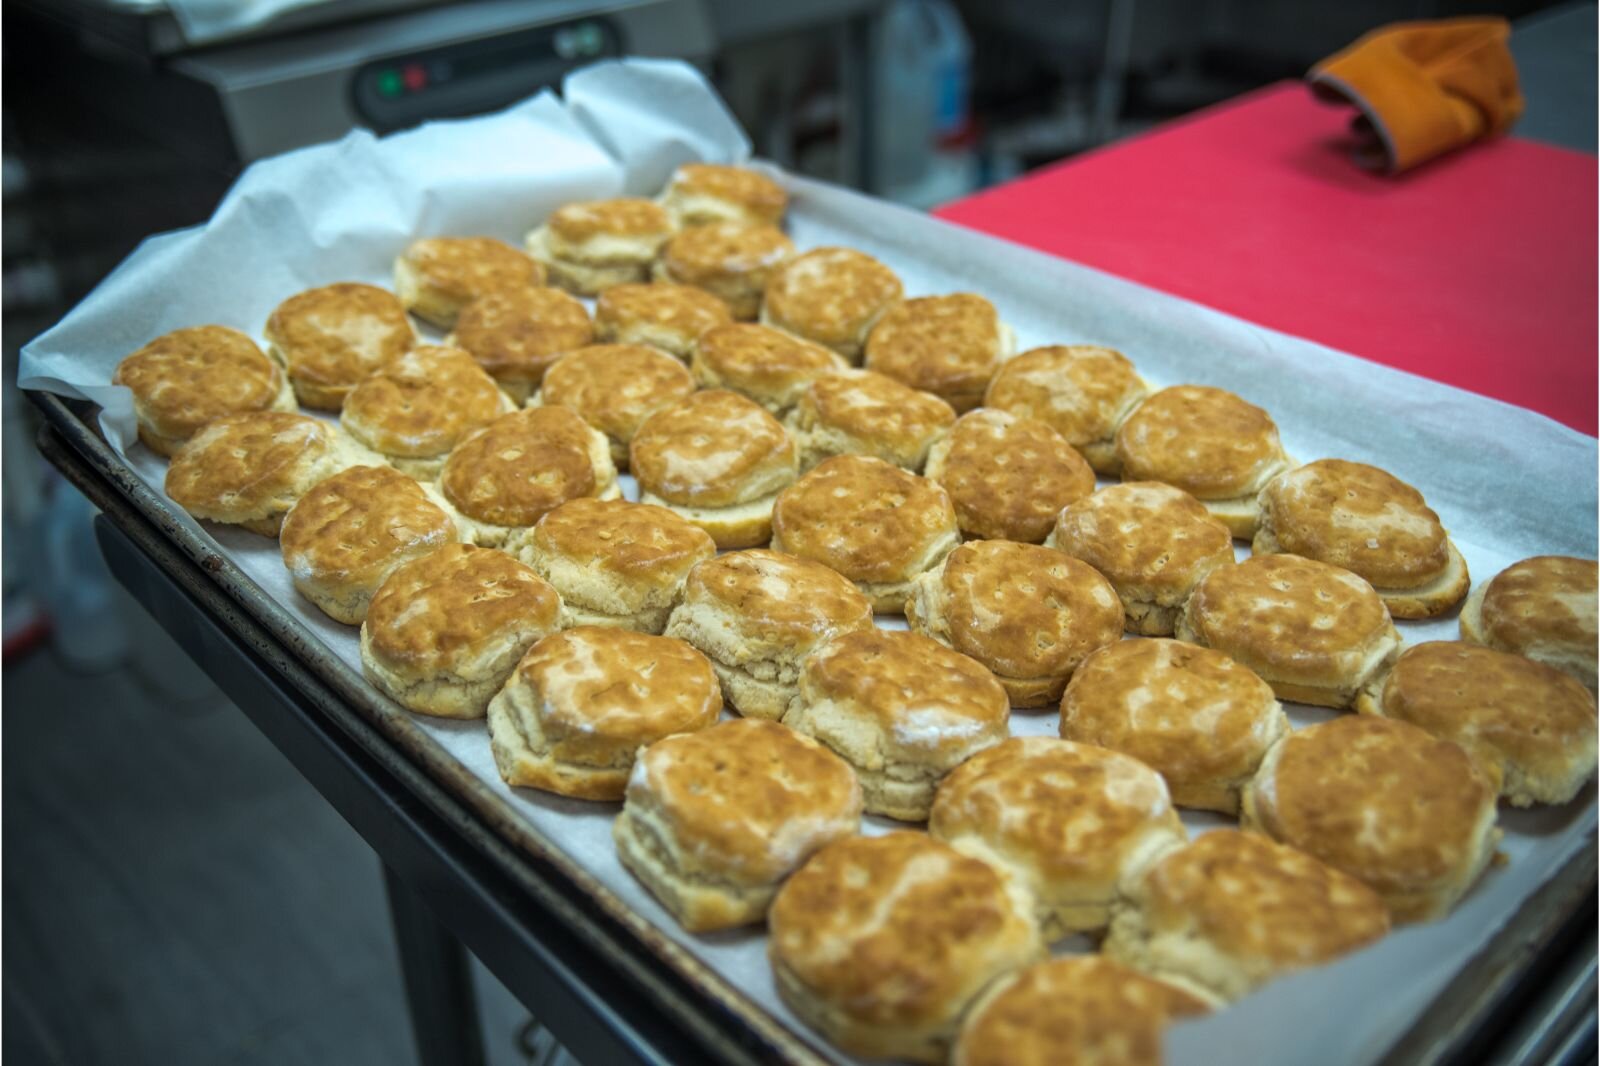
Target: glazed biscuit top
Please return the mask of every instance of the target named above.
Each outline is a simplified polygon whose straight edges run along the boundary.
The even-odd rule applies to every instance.
[[[1153,480],[1175,485],[1203,500],[1253,495],[1287,464],[1275,424],[1265,411],[1220,388],[1188,385],[1167,388],[1150,395],[1137,406],[1116,432],[1116,450],[1125,480]]]
[[[1062,736],[1121,751],[1157,767],[1177,781],[1188,782],[1216,778],[1237,779],[1251,771],[1275,736],[1278,705],[1271,687],[1248,668],[1212,649],[1168,639],[1124,640],[1095,652],[1077,669],[1061,703]]]
[[[577,349],[558,359],[546,372],[541,388],[540,401],[543,405],[569,407],[609,437],[623,442],[629,440],[648,416],[690,395],[696,387],[688,369],[677,359],[657,349],[638,344],[600,344]]]
[[[1267,484],[1261,495],[1264,524],[1269,525],[1282,550],[1354,570],[1379,587],[1407,587],[1423,582],[1444,569],[1449,563],[1448,541],[1437,516],[1416,489],[1377,467],[1336,459],[1323,459],[1280,474]]]
[[[1155,594],[1184,594],[1211,570],[1234,561],[1232,533],[1190,493],[1159,482],[1126,482],[1105,487],[1064,507],[1055,523],[1055,547],[1090,564],[1120,585],[1149,590]]]
[[[325,478],[298,501],[285,518],[279,540],[285,565],[296,579],[351,577],[387,567],[400,552],[456,541],[457,529],[448,515],[424,493],[419,483],[389,467],[359,466]]]
[[[851,706],[872,717],[882,729],[890,749],[926,756],[944,749],[965,747],[976,738],[1003,728],[1009,719],[1009,700],[1002,686],[985,667],[929,638],[903,631],[873,629],[842,634],[804,660],[801,678],[802,699],[813,704],[824,699]]]
[[[827,1002],[842,1005],[851,1018],[874,1025],[913,1024],[945,1020],[998,971],[1039,953],[1038,936],[1024,906],[995,868],[918,832],[898,831],[875,837],[854,837],[829,845],[811,858],[779,891],[769,915],[769,955]]]
[[[974,1012],[964,1026],[951,1063],[958,1066],[1160,1066],[1162,1059],[1161,1029],[1171,1019],[1208,1013],[1208,1005],[1197,997],[1100,955],[1060,957],[1025,968]]]
[[[1184,847],[1169,853],[1150,870],[1141,887],[1145,918],[1154,936],[1184,934],[1203,940],[1228,957],[1289,967],[1313,966],[1383,937],[1389,928],[1389,913],[1381,898],[1364,883],[1300,851],[1258,834],[1219,828],[1203,834]]]
[[[723,301],[703,290],[687,285],[656,282],[652,283],[631,283],[612,286],[604,290],[597,299],[595,314],[596,325],[625,329],[649,326],[679,331],[693,338],[716,326],[731,322],[731,312]]]
[[[570,500],[545,514],[534,527],[531,544],[541,553],[581,564],[593,571],[609,573],[629,583],[674,584],[688,568],[715,555],[715,545],[710,535],[663,507],[620,500],[601,500],[588,497]]]
[[[774,224],[781,219],[787,204],[787,194],[781,185],[766,175],[749,168],[717,164],[691,163],[678,167],[669,182],[668,191],[679,195],[706,196],[737,204],[752,215]]]
[[[187,437],[211,420],[226,415],[270,408],[282,390],[284,372],[243,333],[225,326],[209,325],[176,330],[158,337],[123,359],[115,371],[112,384],[130,387],[139,403],[165,436]]]
[[[938,788],[930,815],[930,830],[942,840],[976,837],[989,849],[1026,861],[1044,880],[1083,881],[1109,886],[1118,879],[1127,860],[1155,836],[1182,840],[1185,834],[1160,775],[1134,758],[1102,748],[1048,737],[1015,737],[973,755],[950,772]]]
[[[840,456],[824,461],[780,495],[773,512],[774,538],[787,551],[829,563],[859,581],[902,581],[926,568],[929,555],[940,543],[954,538],[956,525],[950,498],[943,488],[881,460],[855,456]]]
[[[1274,837],[1314,850],[1320,858],[1382,891],[1401,891],[1441,881],[1462,869],[1480,843],[1481,823],[1494,818],[1497,790],[1462,747],[1405,722],[1362,715],[1349,715],[1290,732],[1276,747],[1253,784],[1259,821]]]
[[[1262,555],[1213,569],[1197,586],[1185,610],[1190,623],[1207,644],[1222,647],[1248,662],[1261,661],[1314,674],[1326,671],[1342,675],[1358,670],[1376,643],[1394,630],[1387,610],[1369,583],[1347,570],[1291,555]]]
[[[772,495],[794,480],[798,462],[795,444],[782,425],[763,408],[739,394],[725,390],[698,391],[675,406],[653,414],[639,429],[630,447],[630,468],[641,488],[678,505],[702,507],[727,507]]]
[[[673,237],[662,249],[661,262],[674,279],[689,284],[701,284],[774,268],[795,253],[795,244],[780,230],[771,225],[745,226],[735,222],[688,227]]]
[[[770,279],[764,292],[764,312],[774,323],[802,332],[807,337],[830,345],[859,342],[863,330],[904,292],[901,281],[887,266],[862,252],[844,248],[827,247],[811,250],[787,261]]]
[[[1434,734],[1452,739],[1476,753],[1487,747],[1493,752],[1491,766],[1502,756],[1525,767],[1595,747],[1597,725],[1595,700],[1581,683],[1564,672],[1521,656],[1466,643],[1439,641],[1409,646],[1392,667],[1380,693],[1383,715],[1413,723]]]
[[[423,344],[401,354],[361,381],[346,399],[340,418],[345,428],[364,443],[385,454],[406,457],[431,457],[446,454],[466,435],[494,420],[511,405],[503,392],[468,353],[456,348]]]
[[[469,518],[496,526],[531,526],[547,512],[573,498],[594,495],[605,489],[596,470],[595,438],[587,424],[569,409],[545,406],[506,414],[468,437],[449,455],[437,483],[443,495]]]
[[[331,425],[309,416],[279,411],[263,411],[246,414],[230,415],[211,421],[190,439],[170,462],[164,484],[168,495],[182,506],[215,504],[244,510],[296,490],[294,483],[304,464],[318,459],[334,446],[335,430]]]
[[[636,746],[670,734],[705,728],[716,721],[722,707],[720,688],[706,657],[681,640],[614,627],[580,626],[548,636],[529,650],[517,667],[517,675],[531,687],[542,729],[559,755],[564,741],[575,747],[604,746],[631,761]]]
[[[588,311],[580,301],[556,288],[527,286],[499,289],[479,297],[463,308],[452,333],[453,342],[470,353],[492,376],[523,377],[538,382],[548,365],[563,353],[591,344],[594,332]]]
[[[987,388],[984,405],[1045,421],[1075,447],[1110,439],[1121,415],[1145,392],[1145,387],[1128,358],[1114,350],[1089,344],[1032,348],[1001,365]]]
[[[913,451],[956,420],[954,409],[942,399],[870,370],[847,369],[821,377],[809,386],[799,402],[804,419],[839,430],[855,439],[881,443],[898,451]]]
[[[465,663],[504,641],[508,633],[530,626],[549,631],[558,624],[561,605],[559,594],[532,570],[503,552],[456,542],[394,570],[373,597],[363,629],[374,653],[383,660],[424,670]]]
[[[691,364],[702,383],[715,383],[763,395],[786,396],[814,379],[845,368],[845,361],[831,350],[770,328],[751,323],[735,323],[716,327],[700,335],[696,343]]]
[[[1090,651],[1120,638],[1124,619],[1122,605],[1110,583],[1089,565],[1051,548],[1002,540],[983,540],[964,543],[947,556],[940,579],[951,643],[956,650],[979,659],[1004,676],[1019,678],[1059,676],[1071,670]]]
[[[467,302],[502,288],[518,288],[545,285],[545,269],[542,265],[508,243],[494,238],[480,236],[427,238],[414,241],[403,255],[426,286],[438,290],[452,300]]]
[[[763,549],[728,552],[695,568],[688,577],[683,601],[688,604],[713,604],[737,616],[740,627],[797,644],[810,645],[848,631],[872,627],[872,604],[852,582],[820,563]]]
[[[936,478],[950,493],[963,529],[972,534],[1000,538],[1009,537],[1037,542],[1045,539],[1063,503],[1087,496],[1095,490],[1095,473],[1081,455],[1045,423],[1033,418],[1021,418],[1000,410],[979,409],[962,416],[954,425],[941,471]]]
[[[622,258],[638,259],[638,242],[650,245],[645,251],[645,258],[653,257],[657,246],[669,237],[673,230],[672,220],[665,210],[653,201],[639,198],[618,198],[567,204],[552,212],[546,222],[554,250],[580,257],[585,261],[603,262],[616,257],[608,252],[629,252]]]
[[[916,388],[937,393],[983,390],[1003,355],[1004,336],[998,313],[990,301],[973,293],[907,299],[886,311],[873,328],[865,347],[865,366]]]
[[[637,760],[627,788],[631,803],[649,796],[679,845],[699,865],[711,867],[728,880],[753,885],[770,884],[784,877],[823,843],[857,832],[864,802],[858,781],[849,764],[814,740],[776,722],[739,717],[698,732],[669,737],[650,746]]]
[[[350,385],[408,349],[417,341],[410,320],[398,298],[384,289],[360,283],[339,283],[305,291],[284,301],[272,312],[264,333],[288,361],[292,378],[328,385]]]
[[[1481,613],[1484,631],[1490,640],[1509,648],[1524,649],[1552,643],[1587,647],[1592,656],[1597,639],[1597,563],[1591,560],[1557,556],[1539,556],[1517,562],[1493,578],[1483,593]]]

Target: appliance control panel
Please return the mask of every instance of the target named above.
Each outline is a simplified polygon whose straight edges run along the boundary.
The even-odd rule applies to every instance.
[[[356,69],[351,80],[352,102],[359,117],[378,133],[411,127],[429,119],[469,115],[499,108],[559,82],[568,71],[599,59],[623,55],[625,42],[617,24],[605,16],[594,16],[373,60]]]

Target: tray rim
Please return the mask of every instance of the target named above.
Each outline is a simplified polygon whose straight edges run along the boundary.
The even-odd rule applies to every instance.
[[[29,398],[73,450],[135,511],[282,647],[283,653],[459,801],[520,858],[534,858],[597,908],[613,925],[720,1013],[733,1017],[762,1048],[757,1055],[699,1022],[716,1023],[712,1017],[696,1019],[695,1035],[730,1061],[777,1061],[820,1065],[829,1061],[813,1039],[782,1022],[624,901],[541,833],[412,721],[411,714],[379,693],[225,556],[200,538],[102,437],[96,422],[84,419],[76,408],[92,412],[96,405],[30,389]],[[1596,893],[1597,841],[1590,838],[1467,960],[1409,1027],[1375,1061],[1384,1065],[1464,1061],[1490,1013],[1504,1004],[1569,921]],[[555,912],[567,911],[571,925],[647,993],[669,1002],[679,997],[637,966],[637,961],[528,869],[515,879]]]

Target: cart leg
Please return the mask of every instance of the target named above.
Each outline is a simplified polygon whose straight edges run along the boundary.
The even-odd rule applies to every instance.
[[[483,1066],[485,1059],[473,985],[467,954],[457,939],[437,921],[424,902],[385,864],[385,883],[420,1066]]]

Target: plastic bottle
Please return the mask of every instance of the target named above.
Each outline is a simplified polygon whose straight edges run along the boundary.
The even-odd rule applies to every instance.
[[[971,42],[952,0],[894,0],[882,17],[878,50],[879,104],[876,138],[879,147],[878,186],[885,195],[920,207],[969,192],[975,170],[963,139],[970,125]]]

